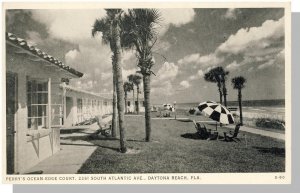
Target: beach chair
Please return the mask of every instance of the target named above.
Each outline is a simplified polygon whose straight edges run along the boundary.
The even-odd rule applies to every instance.
[[[224,134],[224,140],[230,142],[228,141],[233,141],[237,140],[239,141],[241,140],[237,138],[241,124],[240,123],[236,125],[234,130],[232,134],[232,132],[231,130],[229,134],[228,135],[225,131]]]
[[[207,130],[205,125],[195,121],[194,119],[193,122],[197,131],[198,134],[201,139],[208,139],[210,135],[210,134]]]
[[[106,135],[110,135],[111,134],[112,126],[112,118],[111,116],[104,118],[101,117],[103,116],[96,116],[95,118],[99,127],[99,133],[106,136]]]

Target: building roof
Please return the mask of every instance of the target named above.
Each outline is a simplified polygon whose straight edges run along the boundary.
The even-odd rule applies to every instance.
[[[65,88],[67,92],[68,91],[71,91],[79,93],[82,93],[98,97],[103,98],[101,99],[111,100],[111,97],[106,97],[99,94],[87,91],[77,88],[73,87],[69,85],[61,84],[60,86],[61,88]]]
[[[70,73],[78,77],[82,77],[83,75],[84,74],[66,65],[57,59],[50,55],[42,51],[36,47],[31,45],[25,40],[16,36],[15,34],[11,33],[6,33],[6,41],[14,45],[27,51],[33,55],[53,64],[58,67],[69,72]]]

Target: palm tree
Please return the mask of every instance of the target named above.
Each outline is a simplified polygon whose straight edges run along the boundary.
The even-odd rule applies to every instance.
[[[133,84],[136,86],[137,90],[137,105],[136,110],[137,108],[137,114],[139,114],[139,100],[140,86],[142,78],[140,75],[136,74],[135,74],[133,78]]]
[[[131,83],[137,87],[137,104],[136,111],[137,109],[137,114],[139,114],[139,98],[140,88],[139,88],[141,83],[142,77],[138,74],[131,74],[133,75],[129,75],[128,78]],[[133,101],[134,99],[134,87],[133,89]]]
[[[129,82],[133,85],[132,86],[133,98],[132,97],[133,103],[132,101],[133,105],[133,112],[135,112],[135,104],[134,95],[135,97],[134,90],[134,75],[132,74],[127,77]]]
[[[120,25],[121,19],[121,14],[124,12],[120,9],[106,9],[106,17],[101,19],[97,19],[94,24],[92,31],[92,35],[95,36],[97,33],[102,32],[102,38],[103,42],[110,45],[111,50],[113,54],[112,58],[113,72],[114,77],[117,96],[117,104],[119,121],[120,143],[120,151],[125,154],[126,150],[125,141],[124,116],[124,93],[122,76],[121,57],[121,29]]]
[[[235,76],[232,80],[232,82],[233,88],[238,90],[238,100],[239,104],[240,118],[240,124],[243,125],[242,107],[242,94],[241,90],[245,87],[246,79],[244,77],[240,76],[236,77]]]
[[[229,72],[224,70],[223,67],[217,67],[213,68],[208,72],[204,75],[204,79],[209,82],[217,83],[218,89],[220,96],[220,102],[222,105],[222,95],[224,98],[224,106],[228,107],[227,106],[227,96],[226,81],[227,77],[226,77],[229,73]]]
[[[152,49],[155,44],[157,40],[156,26],[160,23],[161,15],[157,9],[129,9],[127,14],[125,14],[123,22],[123,26],[124,32],[122,35],[124,40],[124,46],[130,48],[136,49],[138,63],[137,65],[140,69],[139,73],[141,73],[143,78],[143,83],[145,106],[145,125],[146,135],[145,140],[149,143],[151,136],[151,119],[150,115],[151,111],[150,100],[150,78],[151,74],[154,74],[151,69],[154,64]]]
[[[213,69],[212,68],[209,72],[205,73],[204,78],[206,81],[214,83],[217,83],[217,85],[219,93],[220,100],[220,104],[222,104],[222,100],[223,102],[222,97],[223,97],[222,94],[221,85],[221,81],[220,81],[218,76],[215,76]]]
[[[133,87],[132,83],[126,81],[123,86],[124,87],[125,99],[125,112],[128,113],[127,108],[127,95],[128,97],[127,93],[131,91],[132,89],[133,91]]]

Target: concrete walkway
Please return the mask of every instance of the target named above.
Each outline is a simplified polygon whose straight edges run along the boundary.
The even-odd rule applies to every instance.
[[[96,150],[97,146],[86,141],[85,138],[99,129],[98,125],[96,123],[89,126],[78,126],[66,129],[62,129],[61,138],[61,150],[52,156],[44,160],[32,168],[25,173],[29,173],[39,171],[43,171],[43,174],[76,174],[77,172],[94,151]]]
[[[259,129],[257,129],[245,126],[241,126],[240,130],[242,131],[251,133],[263,136],[265,136],[281,140],[285,140],[285,134],[275,132]],[[230,128],[234,129],[234,126],[230,126]]]

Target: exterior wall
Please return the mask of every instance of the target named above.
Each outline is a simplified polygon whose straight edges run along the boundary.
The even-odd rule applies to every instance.
[[[15,137],[15,173],[24,173],[28,169],[41,161],[57,152],[60,148],[59,133],[60,132],[59,128],[55,127],[44,129],[32,130],[27,128],[28,123],[27,94],[26,83],[28,75],[31,78],[44,79],[48,80],[51,79],[51,88],[52,98],[51,102],[54,104],[61,104],[61,97],[58,93],[59,89],[59,82],[63,72],[58,71],[52,67],[46,67],[47,63],[39,61],[39,62],[29,60],[29,54],[15,54],[16,49],[8,46],[7,48],[6,63],[6,71],[18,74],[17,75],[17,94],[18,108],[16,112]],[[52,125],[59,125],[60,119],[56,120],[52,119]],[[57,109],[52,109],[51,114],[55,114],[59,113],[59,108]]]
[[[64,127],[69,127],[81,122],[100,115],[111,114],[112,112],[112,101],[99,96],[87,93],[83,91],[74,90],[66,88],[66,93],[65,95],[66,99],[68,97],[72,98],[73,102],[71,103],[65,102],[65,109],[71,109],[70,113],[68,115],[64,115],[66,121],[64,121]],[[79,108],[77,103],[78,99],[81,99],[82,103],[82,109],[81,116],[78,112]],[[62,88],[62,90],[65,89],[65,88]]]
[[[136,98],[135,100],[132,100],[132,98],[128,98],[130,99],[127,99],[127,106],[126,104],[127,112],[131,113],[134,112],[135,112],[136,105],[133,105],[137,103],[137,102]],[[143,99],[139,99],[139,111],[141,112],[145,112],[144,101]],[[130,106],[129,104],[130,102]]]

